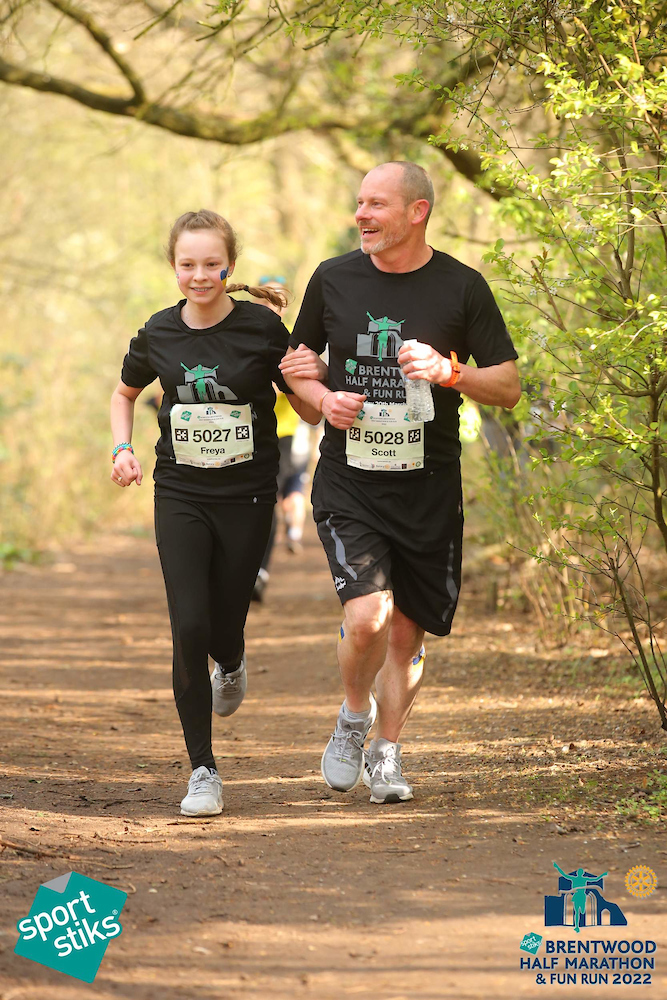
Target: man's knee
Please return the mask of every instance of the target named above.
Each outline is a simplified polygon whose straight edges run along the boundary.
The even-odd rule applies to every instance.
[[[424,629],[397,608],[395,608],[392,616],[391,627],[391,635],[390,639],[392,647],[406,648],[404,649],[416,652],[422,643],[424,635]]]
[[[393,600],[391,592],[385,591],[351,599],[344,604],[345,618],[344,628],[346,635],[363,644],[371,642],[380,635],[388,630],[391,624],[393,609]]]

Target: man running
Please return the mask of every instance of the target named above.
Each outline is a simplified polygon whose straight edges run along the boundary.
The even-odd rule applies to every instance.
[[[489,287],[479,273],[427,244],[425,234],[435,195],[428,174],[415,163],[390,162],[370,170],[361,183],[356,214],[362,248],[320,264],[311,279],[281,369],[298,396],[320,409],[328,421],[312,492],[313,513],[345,614],[338,647],[338,659],[345,695],[334,732],[322,756],[322,775],[329,786],[341,792],[353,789],[363,775],[376,804],[412,799],[412,788],[401,772],[399,738],[421,685],[425,652],[422,643],[425,630],[441,637],[449,633],[459,594],[463,519],[459,461],[458,414],[461,393],[482,404],[513,408],[520,396],[515,350]],[[432,423],[413,423],[408,418],[400,366],[407,377],[432,382],[436,415]],[[301,344],[320,354],[329,346],[329,384],[300,376],[303,351],[291,352]],[[364,762],[364,743],[377,716],[379,725]],[[466,364],[471,355],[477,367]]]

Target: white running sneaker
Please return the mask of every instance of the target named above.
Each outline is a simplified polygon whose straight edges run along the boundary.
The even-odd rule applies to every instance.
[[[243,701],[247,688],[247,676],[245,659],[243,655],[240,666],[234,671],[227,673],[223,672],[220,665],[216,663],[211,677],[212,691],[212,703],[213,711],[220,716],[226,717],[235,713]]]
[[[201,766],[193,771],[188,784],[188,793],[181,802],[181,814],[188,816],[211,816],[220,814],[223,809],[223,790],[222,781],[218,773],[205,766]]]
[[[343,792],[348,791],[355,787],[361,778],[364,766],[364,756],[363,745],[368,734],[376,719],[377,707],[374,697],[370,694],[370,708],[367,720],[363,722],[348,719],[341,705],[335,729],[324,751],[321,761],[321,773],[328,786],[335,790]]]
[[[401,774],[401,745],[384,739],[377,739],[372,741],[365,756],[365,765],[363,773],[364,784],[371,790],[370,802],[378,804],[395,803],[411,800],[413,796],[413,788]]]

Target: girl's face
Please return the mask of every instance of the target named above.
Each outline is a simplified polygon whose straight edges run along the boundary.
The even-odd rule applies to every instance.
[[[174,268],[180,290],[189,302],[194,304],[210,306],[219,301],[222,296],[226,295],[225,286],[227,278],[233,272],[234,264],[229,262],[227,249],[224,240],[220,234],[212,230],[195,230],[181,233],[176,242],[174,253]]]

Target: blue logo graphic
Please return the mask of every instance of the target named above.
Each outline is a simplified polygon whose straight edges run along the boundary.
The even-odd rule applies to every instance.
[[[28,916],[18,921],[19,939],[14,950],[16,954],[80,980],[90,983],[94,980],[110,939],[119,936],[122,931],[119,916],[127,897],[126,892],[72,871],[43,884],[39,887]]]
[[[538,951],[543,939],[543,936],[536,933],[529,933],[524,936],[519,946],[521,950],[529,953],[535,955]]]
[[[560,874],[558,882],[559,895],[545,896],[545,926],[573,926],[578,934],[582,926],[600,926],[604,924],[614,926],[627,925],[627,919],[618,905],[605,899],[601,891],[604,887],[603,880],[608,871],[597,876],[580,868],[569,873],[564,872],[554,861],[554,866]]]

